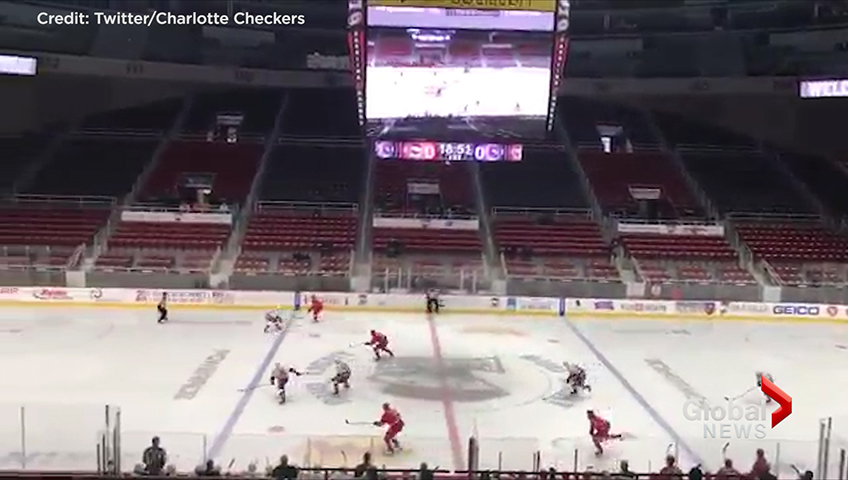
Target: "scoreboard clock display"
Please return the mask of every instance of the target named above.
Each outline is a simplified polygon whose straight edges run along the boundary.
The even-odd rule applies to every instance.
[[[377,157],[383,159],[393,159],[427,161],[477,161],[482,162],[519,161],[523,160],[523,146],[519,144],[475,143],[419,141],[381,141],[374,141],[374,152]]]

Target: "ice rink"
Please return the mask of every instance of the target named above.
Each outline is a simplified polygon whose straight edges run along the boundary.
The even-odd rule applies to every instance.
[[[119,409],[123,468],[131,469],[154,434],[160,436],[173,464],[182,470],[195,468],[208,454],[219,463],[241,470],[254,461],[261,467],[287,453],[296,464],[355,465],[365,450],[374,450],[379,464],[414,467],[422,460],[446,469],[465,467],[469,436],[480,438],[480,468],[530,469],[535,451],[540,451],[543,467],[608,469],[627,458],[635,470],[657,469],[667,451],[678,453],[685,468],[699,462],[716,469],[723,445],[741,468],[749,468],[755,447],[764,446],[773,462],[784,473],[793,462],[803,469],[815,467],[820,418],[834,416],[834,436],[848,437],[848,406],[840,400],[848,381],[848,326],[829,324],[793,324],[564,319],[551,317],[487,316],[441,316],[430,322],[425,315],[328,312],[319,325],[299,318],[283,334],[262,334],[262,311],[174,310],[171,323],[157,326],[153,311],[111,309],[4,308],[0,316],[0,468],[94,469],[97,437],[106,427],[106,403],[112,423]],[[735,396],[754,386],[756,370],[770,371],[777,385],[793,397],[793,413],[762,440],[704,439],[703,423],[684,419],[683,405],[688,397],[720,405],[724,396]],[[404,452],[391,458],[380,455],[382,429],[344,423],[376,420],[386,400],[405,416]],[[595,457],[587,433],[586,409],[601,412],[626,439],[609,444],[605,456]],[[309,373],[290,382],[289,403],[278,406],[267,376],[277,360]],[[564,394],[562,361],[577,362],[586,368],[593,392],[576,398]],[[337,397],[328,394],[335,357],[346,359],[353,369],[352,389]],[[387,333],[397,358],[375,362],[364,343],[371,328]],[[759,392],[752,392],[739,402],[759,403]],[[836,439],[834,448],[848,444]]]

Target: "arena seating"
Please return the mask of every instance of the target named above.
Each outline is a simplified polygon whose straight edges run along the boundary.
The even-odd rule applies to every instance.
[[[848,168],[824,158],[806,155],[790,154],[781,154],[782,160],[786,162],[793,174],[808,185],[813,193],[834,213],[840,216],[848,215],[848,189],[845,188],[848,181]]]
[[[773,159],[755,152],[682,152],[682,158],[688,170],[695,178],[721,211],[727,213],[757,213],[768,214],[811,213],[812,210],[787,176],[775,166]]]
[[[693,122],[681,117],[657,112],[653,115],[657,125],[662,131],[670,144],[679,148],[704,150],[713,149],[723,151],[754,151],[757,147],[752,138],[717,127]]]
[[[9,189],[13,186],[15,181],[29,163],[37,158],[45,144],[49,141],[49,134],[23,134],[25,135],[5,137],[0,138],[0,149],[3,153],[3,160],[0,164],[0,191]]]
[[[655,187],[661,189],[661,195],[658,214],[663,218],[696,217],[702,215],[694,197],[688,189],[685,180],[664,155],[659,153],[615,153],[609,154],[587,151],[579,153],[579,158],[588,177],[599,202],[606,211],[620,215],[632,215],[638,211],[638,205],[631,195],[628,187]]]
[[[123,269],[156,270],[207,271],[211,266],[217,250],[223,247],[230,234],[230,225],[213,223],[207,224],[167,222],[139,222],[121,221],[108,240],[108,250],[97,257],[95,266],[99,270],[116,270]]]
[[[264,200],[312,202],[336,202],[357,203],[364,185],[363,173],[366,169],[365,160],[365,151],[363,146],[285,143],[277,146],[269,159],[265,169],[261,187],[260,197]]]
[[[378,210],[385,212],[415,214],[425,213],[420,202],[417,202],[407,194],[408,182],[418,180],[438,183],[440,187],[441,205],[427,206],[431,213],[440,214],[439,210],[450,209],[461,212],[473,209],[472,182],[468,165],[460,163],[448,164],[408,161],[389,161],[379,161],[376,165],[376,198]]]
[[[76,248],[85,243],[89,243],[98,230],[105,224],[110,212],[108,204],[86,208],[81,205],[74,206],[66,203],[48,203],[46,198],[26,204],[13,204],[0,207],[0,244],[3,248],[3,255],[0,263],[8,265],[32,265],[65,266]]]
[[[127,138],[127,139],[80,137],[66,140],[50,161],[43,166],[24,193],[62,195],[106,196],[121,197],[130,191],[137,177],[151,159],[159,140],[152,137]]]
[[[624,107],[594,101],[578,97],[564,97],[559,103],[559,112],[573,144],[580,149],[601,150],[601,135],[597,126],[622,127],[623,131],[623,137],[627,139],[634,150],[644,150],[649,151],[658,149],[659,142],[645,117],[640,112]]]
[[[785,221],[781,222],[738,222],[735,228],[742,240],[750,249],[756,260],[765,260],[772,268],[777,280],[781,283],[789,285],[827,283],[842,283],[846,281],[845,270],[848,259],[848,239],[827,229],[818,223]]]
[[[350,253],[355,246],[357,229],[357,212],[351,208],[332,208],[316,204],[313,210],[300,205],[270,205],[254,213],[250,220],[243,240],[241,253],[235,265],[235,271],[239,273],[281,273],[289,275],[303,274],[344,275],[350,271]]]
[[[598,280],[616,280],[619,276],[617,269],[610,261],[610,248],[605,244],[598,224],[584,215],[558,214],[541,210],[531,214],[515,214],[507,213],[497,214],[494,219],[494,238],[506,260],[508,275],[525,277],[565,278],[569,279],[582,278]]]
[[[218,201],[233,203],[240,203],[249,191],[262,151],[262,145],[251,143],[235,143],[178,141],[170,144],[140,193],[140,198],[146,200],[173,200],[174,190],[184,173],[208,173],[214,175],[214,184],[211,195]]]
[[[740,284],[757,283],[752,275],[744,269],[740,267],[736,252],[724,237],[695,235],[691,236],[651,234],[621,234],[619,240],[628,254],[636,261],[638,271],[646,281],[657,283],[676,281],[703,283],[726,282]]]
[[[191,133],[206,133],[214,128],[217,114],[229,113],[244,114],[244,119],[239,128],[240,135],[251,134],[267,134],[272,128],[277,114],[281,105],[281,94],[279,90],[269,90],[248,89],[242,90],[198,94],[183,126],[183,131]]]
[[[91,132],[97,131],[108,132],[149,133],[158,133],[168,131],[182,106],[182,99],[178,100],[167,100],[139,106],[93,114],[85,118],[81,124],[81,130]]]
[[[573,169],[566,156],[566,152],[557,148],[535,148],[529,147],[524,149],[524,160],[520,162],[496,162],[480,164],[481,179],[484,185],[489,205],[497,207],[525,207],[588,208],[588,202],[584,195],[579,176]]]
[[[289,94],[283,115],[280,133],[285,137],[310,138],[332,138],[339,137],[360,139],[361,135],[361,129],[358,123],[357,114],[356,98],[353,90],[343,89],[332,90],[322,89],[300,89]]]

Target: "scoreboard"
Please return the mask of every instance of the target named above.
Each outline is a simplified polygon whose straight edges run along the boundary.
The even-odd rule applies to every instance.
[[[523,145],[517,144],[455,142],[419,141],[399,141],[379,140],[374,142],[374,154],[381,159],[391,159],[433,161],[475,161],[482,162],[521,161],[523,157]]]

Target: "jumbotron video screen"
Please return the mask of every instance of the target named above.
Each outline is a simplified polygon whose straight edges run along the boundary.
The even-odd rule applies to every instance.
[[[380,138],[455,139],[462,138],[542,138],[546,133],[551,107],[552,67],[555,39],[556,9],[551,1],[549,11],[498,10],[488,4],[485,9],[453,8],[451,0],[433,1],[376,0],[363,5],[364,30],[361,56],[363,71],[361,82],[364,87],[364,118],[368,135]],[[474,6],[474,1],[459,4]]]

